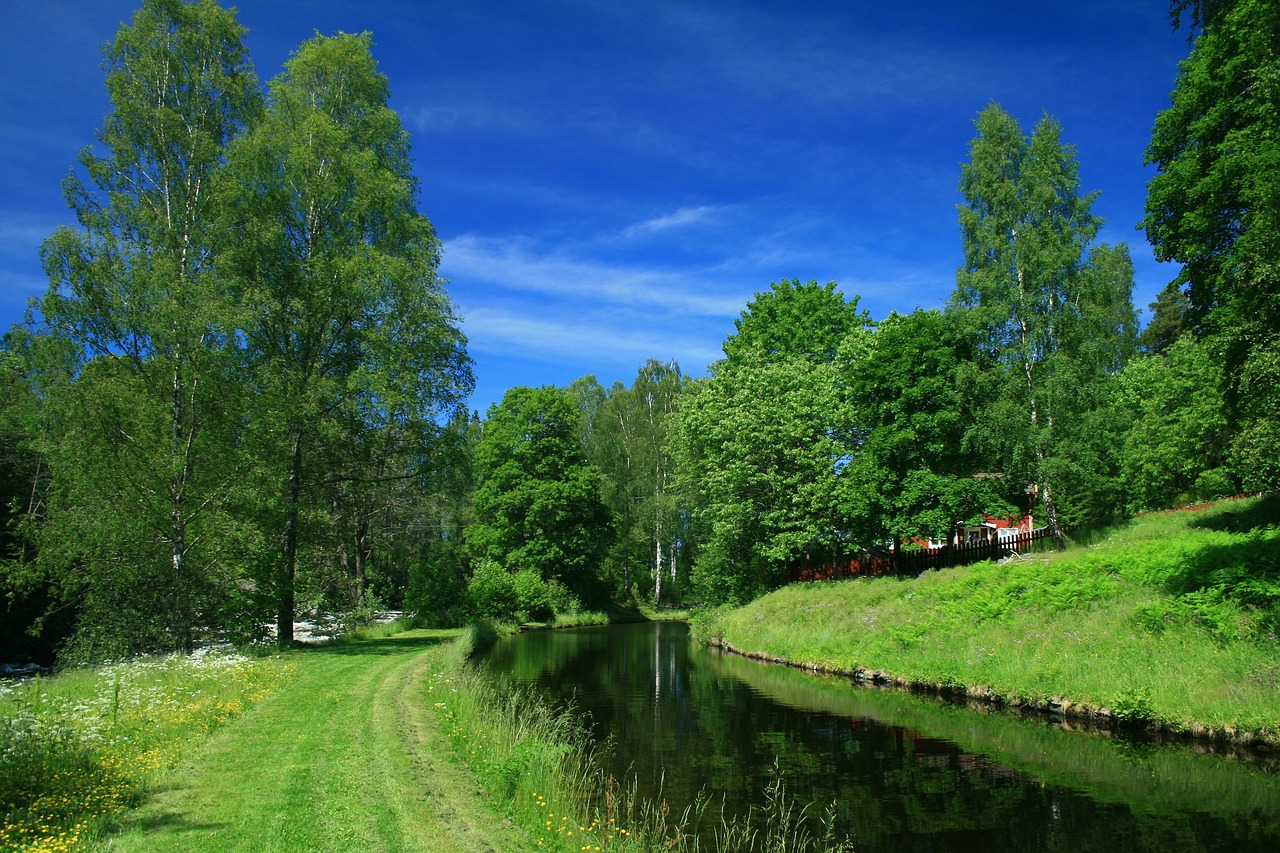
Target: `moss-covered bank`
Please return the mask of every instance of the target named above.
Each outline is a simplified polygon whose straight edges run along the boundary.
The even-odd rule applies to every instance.
[[[1037,708],[1067,716],[1269,748],[1280,745],[1280,500],[1273,494],[1183,512],[1148,515],[1111,530],[1098,541],[1060,553],[927,573],[916,579],[864,579],[789,586],[737,609],[704,613],[694,619],[695,637],[747,655],[876,682]]]

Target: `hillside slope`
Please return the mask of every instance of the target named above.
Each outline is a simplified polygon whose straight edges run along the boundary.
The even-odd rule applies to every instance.
[[[1280,745],[1280,497],[1273,495],[1222,502],[1198,510],[1147,515],[1110,531],[1104,540],[1061,553],[931,572],[914,579],[863,579],[788,586],[738,609],[705,614],[694,621],[697,638],[752,655],[907,686],[958,691],[995,700],[1209,737]]]

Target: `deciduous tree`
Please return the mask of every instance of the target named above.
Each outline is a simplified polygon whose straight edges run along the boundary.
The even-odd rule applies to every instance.
[[[45,334],[70,342],[80,363],[67,377],[80,391],[49,396],[70,406],[49,415],[57,430],[49,450],[62,497],[42,530],[42,558],[66,557],[56,572],[80,572],[89,588],[122,588],[115,565],[131,564],[134,589],[164,589],[167,597],[149,621],[163,624],[146,642],[189,650],[196,629],[215,617],[195,601],[195,590],[208,581],[222,540],[202,525],[216,516],[233,475],[224,455],[237,392],[225,353],[232,338],[225,292],[213,270],[216,174],[223,164],[227,144],[257,117],[261,99],[235,15],[210,1],[148,0],[105,50],[110,114],[98,136],[102,153],[87,147],[79,158],[88,181],[73,173],[64,189],[79,226],[60,228],[41,248],[52,287],[39,306]],[[81,555],[68,537],[84,537],[86,523],[99,533],[114,530],[118,553],[107,556],[104,542],[80,541],[87,549]],[[78,403],[101,393],[122,395],[90,410]],[[59,451],[74,444],[70,457]]]
[[[839,398],[859,436],[840,478],[840,493],[852,529],[864,543],[930,538],[948,539],[958,522],[980,519],[984,513],[1006,513],[1011,510],[997,478],[974,477],[988,469],[964,448],[966,423],[958,343],[940,312],[920,310],[904,315],[894,313],[877,324],[872,335],[855,337],[841,350]]]
[[[294,585],[306,505],[335,473],[321,466],[335,463],[351,484],[381,480],[387,473],[361,454],[371,443],[430,442],[473,386],[470,363],[452,305],[438,276],[439,242],[430,221],[418,210],[417,183],[410,170],[410,139],[387,102],[389,85],[371,55],[370,35],[343,35],[304,42],[271,85],[268,112],[262,123],[232,148],[228,181],[233,200],[226,246],[226,270],[237,282],[237,312],[248,380],[258,402],[247,447],[276,483],[276,498],[261,510],[278,548],[271,577],[262,579],[274,590],[279,642],[290,643],[295,609]]]
[[[1157,117],[1146,160],[1158,170],[1149,184],[1144,226],[1157,258],[1183,264],[1176,285],[1186,288],[1190,325],[1207,341],[1226,368],[1225,398],[1232,428],[1238,435],[1235,466],[1240,479],[1259,487],[1274,487],[1280,468],[1273,463],[1280,454],[1280,396],[1273,379],[1280,371],[1280,168],[1280,18],[1280,6],[1268,0],[1178,0],[1171,5],[1175,21],[1189,16],[1194,37],[1190,55],[1181,63],[1170,106]]]
[[[1113,391],[1124,429],[1120,441],[1120,470],[1130,511],[1165,509],[1193,500],[1212,499],[1234,490],[1226,467],[1229,431],[1222,396],[1222,368],[1206,346],[1190,336],[1183,336],[1161,354],[1133,360],[1116,379]]]
[[[557,580],[588,603],[597,603],[603,592],[598,576],[612,531],[612,521],[601,497],[600,472],[589,463],[581,439],[581,413],[566,391],[552,387],[513,387],[488,413],[475,454],[474,522],[465,530],[468,551],[473,558],[492,560],[510,571],[534,570],[545,580]]]
[[[1059,125],[1047,116],[1038,122],[1030,138],[1024,136],[1015,118],[993,104],[976,119],[977,134],[970,147],[971,160],[962,169],[960,218],[965,256],[949,311],[974,342],[978,366],[990,373],[992,398],[974,434],[1000,453],[1006,474],[1038,486],[1049,528],[1059,545],[1063,544],[1057,490],[1063,482],[1077,475],[1078,460],[1063,452],[1075,426],[1072,421],[1087,410],[1093,384],[1118,368],[1133,345],[1132,274],[1125,248],[1099,247],[1089,259],[1085,256],[1101,222],[1090,210],[1096,193],[1081,193],[1074,150],[1062,142]]]
[[[836,398],[836,354],[849,337],[867,334],[868,316],[830,284],[825,286],[793,280],[776,283],[749,303],[723,347],[727,358],[713,365],[710,377],[682,396],[678,409],[676,444],[682,496],[692,510],[699,529],[699,550],[692,573],[698,592],[710,600],[743,601],[781,581],[786,564],[813,546],[843,535],[844,513],[839,504],[837,479],[849,451],[849,423]]]

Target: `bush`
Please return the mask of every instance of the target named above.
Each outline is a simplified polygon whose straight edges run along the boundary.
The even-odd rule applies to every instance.
[[[575,612],[580,609],[580,602],[564,585],[554,580],[544,580],[535,569],[523,569],[512,574],[492,560],[479,560],[468,586],[468,598],[476,616],[506,621],[532,621],[545,622],[553,620],[557,614]]]
[[[512,576],[516,599],[516,608],[522,621],[548,621],[554,618],[555,611],[551,598],[551,591],[548,585],[534,569],[522,569]]]
[[[457,627],[465,624],[471,612],[468,606],[468,587],[461,567],[450,555],[429,554],[411,570],[410,584],[406,596],[406,608],[416,612],[432,627]]]
[[[473,573],[467,587],[467,596],[474,614],[481,617],[502,620],[511,620],[517,618],[519,602],[514,577],[493,560],[478,560],[474,566]]]

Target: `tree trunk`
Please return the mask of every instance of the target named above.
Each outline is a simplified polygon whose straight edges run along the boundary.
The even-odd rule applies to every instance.
[[[285,491],[285,523],[281,558],[277,581],[277,644],[281,649],[292,646],[294,636],[293,629],[295,614],[295,596],[294,583],[296,571],[300,509],[302,450],[302,426],[296,423],[290,427],[291,452]]]
[[[1052,497],[1049,484],[1046,482],[1041,484],[1042,501],[1045,508],[1050,535],[1055,544],[1055,548],[1060,551],[1066,548],[1065,538],[1060,526],[1056,505]],[[1043,468],[1043,456],[1037,454]]]
[[[182,393],[182,377],[176,367],[172,375],[171,426],[172,433],[170,495],[170,531],[175,611],[173,615],[176,625],[179,650],[184,654],[191,654],[194,643],[185,563],[186,541],[186,519],[184,506],[186,475],[189,463],[189,435],[183,416]]]
[[[661,513],[660,507],[655,504],[655,564],[654,575],[655,581],[653,605],[656,610],[660,606],[663,575],[663,568],[662,561],[663,557],[662,548]]]
[[[367,558],[369,553],[367,543],[370,524],[367,516],[360,520],[357,528],[355,546],[355,582],[356,604],[360,604],[363,600],[366,590],[366,574]]]

